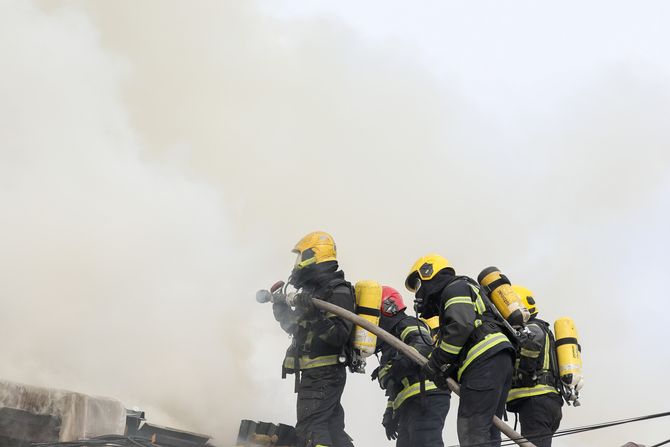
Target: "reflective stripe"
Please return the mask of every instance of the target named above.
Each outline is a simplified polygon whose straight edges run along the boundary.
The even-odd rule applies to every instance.
[[[461,375],[466,368],[478,357],[489,349],[501,343],[509,342],[508,338],[503,333],[494,333],[488,335],[481,341],[475,345],[469,350],[463,363],[458,372],[457,379],[460,380]]]
[[[396,398],[393,403],[394,410],[399,409],[402,404],[409,398],[414,396],[420,393],[421,389],[421,382],[417,382],[409,386],[406,386],[403,390],[399,392]],[[425,391],[437,389],[437,386],[431,381],[425,379]]]
[[[387,363],[378,373],[378,380],[381,382],[386,375],[388,374],[390,369],[392,365],[391,363]]]
[[[462,346],[457,346],[449,344],[443,341],[439,343],[439,348],[446,352],[450,354],[458,355],[460,352],[462,348]]]
[[[478,288],[471,284],[469,284],[474,293],[475,293],[477,297],[473,304],[475,308],[475,309],[481,316],[485,311],[486,309],[483,301],[481,298],[480,292]]]
[[[511,389],[508,395],[507,402],[518,399],[526,397],[536,396],[545,394],[554,393],[559,394],[555,387],[548,385],[537,385],[533,387],[529,387],[515,388]]]
[[[421,331],[430,336],[430,332],[424,327],[420,326],[410,326],[406,328],[405,328],[400,335],[400,339],[404,342],[406,337],[412,332],[419,331]]]
[[[546,332],[545,335],[545,345],[544,354],[543,365],[542,369],[548,371],[550,367],[550,356],[549,351],[550,345],[550,341],[548,332]]]
[[[317,367],[325,366],[334,365],[339,363],[338,355],[330,355],[328,356],[322,356],[314,358],[310,358],[307,356],[302,356],[299,360],[299,366],[300,370],[309,369]],[[294,357],[290,356],[287,356],[284,361],[284,367],[288,369],[293,370],[295,366]]]
[[[521,348],[520,354],[524,357],[533,358],[538,358],[540,354],[540,351],[530,350],[525,348]]]
[[[393,402],[392,400],[388,400],[387,403],[387,408],[393,408]]]
[[[446,311],[448,307],[449,307],[454,304],[466,304],[473,305],[473,302],[471,297],[452,297],[447,300],[444,306],[444,310]]]

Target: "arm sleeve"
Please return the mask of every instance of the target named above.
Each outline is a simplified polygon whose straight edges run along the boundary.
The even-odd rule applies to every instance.
[[[377,378],[380,386],[382,389],[386,389],[393,388],[393,383],[392,377],[390,373],[393,366],[393,360],[395,356],[395,349],[385,343],[382,346],[382,354],[380,360],[380,365]]]
[[[292,309],[285,303],[279,302],[275,302],[272,307],[275,319],[279,322],[282,329],[289,334],[293,335],[296,331],[298,326],[298,317],[296,312]]]
[[[477,317],[473,303],[473,291],[465,281],[461,281],[446,289],[441,302],[440,339],[432,355],[439,364],[452,364],[457,361],[460,353],[475,328],[475,321]]]
[[[429,328],[423,323],[415,318],[407,317],[398,324],[396,328],[397,336],[405,343],[425,357],[428,357],[432,349],[432,340]],[[399,353],[397,358],[393,363],[390,374],[399,381],[403,378],[419,371],[420,366],[403,354]]]
[[[318,324],[318,328],[319,338],[326,343],[332,346],[343,346],[349,342],[353,326],[353,323],[329,313],[322,314],[322,319]],[[335,288],[329,300],[332,303],[349,311],[354,312],[354,297],[349,286],[340,286]]]

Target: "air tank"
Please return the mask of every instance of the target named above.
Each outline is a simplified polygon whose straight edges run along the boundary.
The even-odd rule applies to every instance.
[[[497,267],[488,267],[481,272],[478,277],[478,281],[488,293],[490,299],[506,321],[507,320],[512,326],[521,327],[528,321],[530,315],[529,311],[524,306],[520,298],[513,289],[509,280]]]
[[[555,341],[559,368],[559,373],[561,380],[567,387],[576,387],[582,378],[582,371],[581,348],[578,342],[578,336],[574,320],[568,317],[563,317],[555,321],[554,326]]]
[[[380,310],[382,298],[382,286],[375,281],[369,280],[362,280],[355,283],[356,307],[356,313],[376,326],[378,326],[380,317]],[[357,325],[354,330],[353,346],[364,359],[374,354],[377,339],[376,335]]]

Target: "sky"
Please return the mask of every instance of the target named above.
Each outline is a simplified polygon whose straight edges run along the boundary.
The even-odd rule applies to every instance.
[[[109,396],[145,410],[151,421],[214,435],[219,446],[231,445],[241,418],[294,423],[293,380],[280,380],[280,365],[289,340],[272,318],[271,309],[255,303],[254,292],[288,276],[293,260],[289,250],[307,231],[328,230],[337,241],[340,263],[349,280],[373,279],[401,290],[408,268],[428,251],[442,253],[460,273],[474,276],[491,264],[535,292],[541,317],[551,322],[566,315],[575,319],[583,349],[585,384],[580,408],[564,407],[563,429],[669,410],[665,376],[670,360],[664,337],[670,318],[662,295],[670,219],[670,126],[669,5],[662,1],[620,2],[381,2],[85,1],[0,2],[0,201],[3,205],[0,222],[0,334],[4,340],[1,379]],[[388,445],[380,423],[385,404],[382,391],[364,375],[350,375],[343,399],[349,432],[359,445]],[[667,439],[664,421],[658,420],[556,439],[557,447],[616,445],[633,440],[650,445]],[[445,445],[456,444],[456,397],[445,430]]]

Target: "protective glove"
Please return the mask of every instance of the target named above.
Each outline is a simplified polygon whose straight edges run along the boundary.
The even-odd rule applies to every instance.
[[[432,381],[438,388],[443,389],[449,389],[448,383],[447,379],[452,369],[452,365],[448,364],[440,365],[439,366],[434,362],[432,356],[427,363],[422,367],[422,372],[424,373],[425,377]]]
[[[397,430],[398,426],[398,418],[394,416],[394,412],[392,407],[387,407],[387,408],[383,416],[382,423],[385,429],[387,438],[389,440],[394,440],[398,438],[398,434]]]
[[[310,312],[315,309],[314,304],[313,306],[311,295],[304,293],[297,293],[292,299],[292,305],[296,307],[301,309],[304,313]]]

